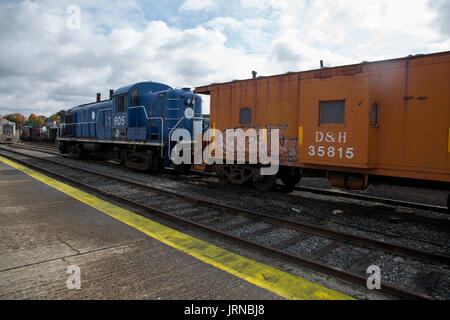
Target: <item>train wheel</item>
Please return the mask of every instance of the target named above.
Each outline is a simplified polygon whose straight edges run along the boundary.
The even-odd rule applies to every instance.
[[[70,146],[69,148],[70,156],[75,159],[79,159],[78,160],[83,158],[83,151],[81,146]]]
[[[295,187],[301,180],[302,174],[301,169],[294,167],[282,167],[280,170],[280,178],[283,183],[286,187],[291,188]]]
[[[262,191],[268,191],[272,190],[275,186],[276,185],[277,175],[272,175],[270,176],[258,176],[253,178],[253,184],[257,190]]]
[[[120,152],[119,159],[119,161],[121,165],[125,165],[126,159],[126,152]]]

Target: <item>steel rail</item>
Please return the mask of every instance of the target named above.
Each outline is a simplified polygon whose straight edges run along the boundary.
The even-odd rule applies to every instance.
[[[374,201],[386,204],[401,206],[404,204],[405,207],[427,210],[448,214],[447,208],[443,207],[403,201],[377,197],[347,193],[343,193],[329,190],[305,187],[295,187],[294,190],[326,195],[337,197],[341,197],[366,201]],[[450,221],[442,218],[421,216],[414,213],[406,213],[396,212],[391,208],[383,208],[360,205],[348,203],[340,203],[335,200],[328,200],[320,199],[320,201],[334,205],[344,206],[349,208],[352,210],[358,210],[364,208],[366,216],[368,213],[367,209],[375,214],[385,214],[394,215],[401,219],[405,218],[411,220],[415,220],[419,222],[442,224],[450,225]],[[65,156],[56,151],[50,150],[42,150],[38,148],[25,146],[19,144],[15,144],[11,146],[57,155],[64,157]],[[194,174],[207,177],[215,177],[215,174],[202,172],[197,170],[190,171]],[[162,172],[169,174],[175,174],[174,169],[163,169]],[[277,187],[281,189],[285,188],[285,186],[277,183]],[[123,166],[109,162],[108,165],[113,166]],[[315,201],[312,199],[306,198],[308,202]]]
[[[432,205],[393,199],[364,195],[349,193],[345,193],[322,189],[309,187],[294,187],[294,191],[308,192],[325,195],[341,197],[355,199],[360,200],[377,202],[386,204],[390,205],[399,206],[430,211],[445,213],[450,213],[447,207]],[[282,184],[278,186],[283,186]]]
[[[343,192],[339,192],[335,191],[317,188],[309,187],[304,187],[294,186],[292,191],[309,192],[315,194],[319,194],[323,195],[339,197],[367,201],[376,202],[394,206],[400,206],[410,208],[436,212],[449,214],[450,212],[449,208],[442,206],[426,204],[408,201],[392,199],[366,195]],[[215,177],[215,174],[207,173],[195,170],[194,173],[210,177]],[[61,154],[51,148],[48,148],[49,153],[56,154]],[[12,144],[13,146],[24,147],[24,146],[28,147],[29,145]],[[277,188],[278,187],[282,189],[287,187],[281,184],[277,184]],[[31,146],[37,148],[36,151],[41,151],[41,150],[37,150],[40,146]],[[48,150],[42,150],[43,152]]]
[[[37,151],[42,152],[44,152],[57,155],[61,155],[63,154],[59,153],[57,148],[46,147],[42,147],[37,145],[31,145],[23,144],[25,145],[19,144],[11,144],[10,146],[17,148],[21,148],[24,149]]]

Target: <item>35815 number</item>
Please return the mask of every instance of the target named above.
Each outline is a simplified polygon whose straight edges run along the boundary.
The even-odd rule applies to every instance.
[[[348,159],[353,159],[354,157],[354,149],[353,147],[349,148],[345,148],[341,147],[340,148],[330,147],[327,148],[323,146],[315,147],[317,146],[309,146],[309,150],[308,155],[312,157],[316,156],[320,157],[337,158],[343,159],[344,157]]]

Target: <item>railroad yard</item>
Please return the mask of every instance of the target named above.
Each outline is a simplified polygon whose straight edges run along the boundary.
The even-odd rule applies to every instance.
[[[388,315],[387,305],[399,306],[402,314],[433,309],[450,299],[450,0],[303,1],[293,0],[222,0],[106,1],[0,0],[1,41],[0,71],[0,301],[14,313],[45,314],[36,308],[64,305],[58,316],[92,316],[84,305],[99,306],[102,318],[108,310],[117,317],[128,317],[140,307],[147,317],[174,319],[275,319],[310,316],[321,317]]]
[[[274,191],[260,192],[250,187],[220,184],[214,175],[194,171],[181,176],[170,170],[146,173],[126,168],[113,161],[76,160],[59,153],[55,145],[39,143],[0,145],[0,183],[11,187],[0,195],[5,242],[1,244],[0,299],[54,298],[59,299],[258,299],[381,299],[450,299],[450,220],[446,209],[446,190],[422,190],[412,187],[372,186],[365,192],[337,192],[323,179],[305,178],[293,189],[287,190],[280,181]],[[66,289],[67,265],[80,265],[83,291]],[[381,288],[372,290],[368,289],[369,266],[378,266],[381,271]],[[110,213],[111,207],[133,213]],[[161,226],[149,232],[146,226],[154,224]],[[19,218],[26,213],[32,213],[26,221]]]

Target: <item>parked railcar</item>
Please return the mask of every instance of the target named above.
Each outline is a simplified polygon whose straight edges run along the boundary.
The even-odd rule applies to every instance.
[[[8,144],[17,142],[18,138],[16,131],[15,123],[9,121],[5,119],[0,119],[0,143],[4,143]]]
[[[52,143],[56,143],[57,139],[58,133],[59,128],[57,126],[53,126],[49,128],[48,129],[48,138],[47,142]]]
[[[218,165],[212,166],[222,181],[240,184],[253,180],[262,190],[272,188],[279,177],[286,184],[292,186],[298,183],[304,174],[317,174],[327,177],[334,186],[352,189],[365,189],[368,184],[390,180],[401,181],[408,184],[417,181],[431,185],[437,183],[445,188],[450,188],[450,52],[412,56],[404,58],[285,74],[203,86],[195,89],[195,93],[211,95],[211,126],[224,132],[228,129],[280,129],[280,169],[276,175],[266,176],[259,175],[258,165],[242,164]]]
[[[202,102],[200,96],[194,94],[189,88],[179,89],[174,89],[167,85],[154,82],[140,82],[119,89],[115,91],[110,90],[110,100],[100,101],[100,94],[97,94],[97,102],[76,107],[67,111],[64,122],[61,126],[58,141],[60,152],[69,154],[77,158],[82,158],[86,156],[94,156],[119,160],[128,167],[143,170],[156,169],[171,165],[170,157],[171,151],[176,143],[171,140],[173,132],[177,129],[187,129],[191,135],[202,131]],[[185,169],[191,166],[179,165],[175,169]],[[183,143],[191,143],[190,140]]]
[[[55,144],[57,141],[58,132],[59,128],[58,126],[47,127],[45,126],[39,127],[27,126],[23,126],[20,138],[23,141],[50,143]]]
[[[21,132],[20,136],[20,140],[25,141],[27,141],[29,136],[29,127],[27,126],[23,126]]]

